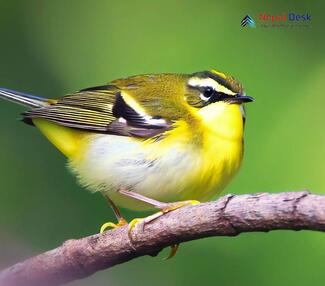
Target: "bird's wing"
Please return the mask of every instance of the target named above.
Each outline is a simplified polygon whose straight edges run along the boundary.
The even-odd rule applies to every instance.
[[[67,95],[47,106],[30,110],[24,113],[24,121],[32,123],[33,118],[42,118],[56,123],[63,126],[97,132],[125,136],[129,136],[145,138],[149,138],[159,134],[171,128],[171,122],[159,116],[151,115],[147,114],[138,108],[133,104],[128,103],[130,100],[129,96],[123,95],[122,91],[114,86],[108,85],[85,89],[75,93]]]

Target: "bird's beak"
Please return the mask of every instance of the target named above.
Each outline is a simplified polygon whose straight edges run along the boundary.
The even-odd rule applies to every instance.
[[[232,104],[238,104],[252,102],[254,101],[254,98],[249,96],[248,97],[245,93],[243,94],[236,94],[235,96],[231,97],[232,98],[228,101]]]

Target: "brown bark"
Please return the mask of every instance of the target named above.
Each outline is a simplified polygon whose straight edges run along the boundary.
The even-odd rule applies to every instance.
[[[296,230],[306,230],[325,231],[325,196],[311,194],[306,191],[272,194],[264,193],[245,195],[227,195],[216,201],[182,208],[166,214],[147,224],[143,227],[140,222],[131,232],[131,240],[128,234],[128,225],[117,229],[75,240],[68,240],[59,247],[7,268],[0,273],[0,285],[12,286],[23,285],[60,285],[67,282],[86,277],[96,272],[144,255],[156,256],[162,248],[167,246],[191,240],[213,236],[234,236],[244,232],[268,231],[281,229]]]

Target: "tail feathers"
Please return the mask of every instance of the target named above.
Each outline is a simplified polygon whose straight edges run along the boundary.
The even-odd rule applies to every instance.
[[[16,91],[11,90],[4,88],[0,88],[0,98],[6,99],[13,102],[26,106],[35,108],[40,107],[48,106],[50,104],[48,99],[37,96],[32,95]]]

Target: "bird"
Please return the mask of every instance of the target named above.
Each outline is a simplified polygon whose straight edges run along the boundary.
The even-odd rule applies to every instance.
[[[121,213],[120,207],[138,211],[159,209],[161,215],[185,206],[208,201],[220,193],[239,170],[243,156],[245,115],[244,104],[255,100],[244,92],[242,85],[233,77],[217,70],[208,70],[187,74],[166,73],[158,74],[144,74],[113,80],[103,85],[83,89],[56,99],[50,99],[0,87],[0,97],[30,108],[22,113],[22,121],[38,129],[67,159],[69,168],[80,184],[92,192],[100,192],[107,199],[117,219],[117,223],[107,222],[101,228],[100,232],[128,224]],[[170,257],[176,253],[178,245],[173,245]],[[129,224],[133,226],[138,223],[140,219],[135,219]]]

